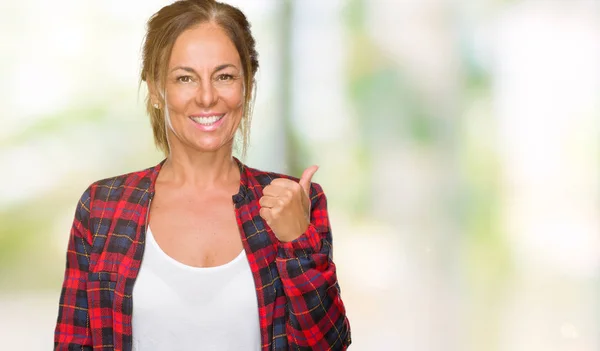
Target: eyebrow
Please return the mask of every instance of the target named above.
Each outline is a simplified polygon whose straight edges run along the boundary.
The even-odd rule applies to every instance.
[[[185,66],[176,66],[170,71],[172,72],[177,71],[175,70],[181,69],[188,72],[192,73],[197,74],[195,70],[193,68]],[[237,69],[237,67],[232,64],[224,64],[217,66],[212,73],[220,71],[226,68],[231,67]]]

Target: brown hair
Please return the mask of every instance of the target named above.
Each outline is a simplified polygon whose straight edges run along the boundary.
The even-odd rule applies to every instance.
[[[179,0],[161,9],[150,18],[147,24],[147,31],[143,47],[143,59],[141,75],[141,80],[147,82],[149,87],[157,91],[150,92],[146,98],[146,109],[150,118],[156,146],[168,156],[169,146],[167,140],[164,113],[164,109],[153,108],[152,93],[159,93],[161,86],[166,80],[168,64],[174,44],[180,34],[194,26],[206,22],[212,22],[220,26],[226,33],[237,49],[242,64],[244,87],[244,111],[239,128],[242,138],[242,155],[245,155],[249,139],[252,101],[255,85],[254,77],[258,68],[258,55],[255,49],[255,41],[251,33],[250,25],[244,14],[238,9],[230,5],[211,0]],[[158,94],[154,97],[160,100],[160,105],[166,107],[163,95]]]

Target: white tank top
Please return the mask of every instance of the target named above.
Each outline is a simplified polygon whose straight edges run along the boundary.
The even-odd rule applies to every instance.
[[[144,255],[133,291],[133,306],[132,323],[133,351],[193,350],[238,351],[259,351],[261,346],[257,298],[253,277],[244,250],[233,260],[221,266],[204,268],[188,266],[170,257],[161,249],[148,228]]]

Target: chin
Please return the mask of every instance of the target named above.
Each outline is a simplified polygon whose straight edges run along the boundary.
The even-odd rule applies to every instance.
[[[214,140],[212,141],[199,141],[194,144],[194,148],[199,151],[208,152],[215,152],[220,150],[226,147],[231,144],[232,140],[228,142],[220,140]]]

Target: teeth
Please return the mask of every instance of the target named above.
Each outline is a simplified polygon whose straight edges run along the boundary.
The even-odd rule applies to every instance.
[[[216,122],[222,118],[224,116],[222,115],[218,116],[200,117],[192,117],[193,120],[198,123],[204,125],[210,125]]]

